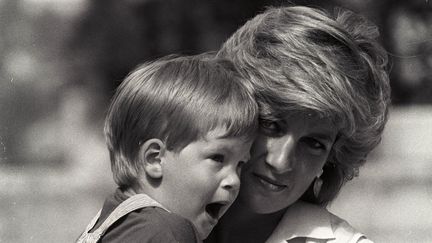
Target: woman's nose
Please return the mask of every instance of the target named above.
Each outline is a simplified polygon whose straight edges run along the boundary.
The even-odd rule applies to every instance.
[[[282,137],[274,138],[268,141],[267,153],[266,162],[268,166],[270,166],[273,171],[277,173],[283,173],[292,170],[294,165],[294,155],[293,157],[295,146],[295,142],[292,136],[287,135]]]

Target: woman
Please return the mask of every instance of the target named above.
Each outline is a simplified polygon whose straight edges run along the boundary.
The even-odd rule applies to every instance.
[[[358,16],[346,11],[340,12],[335,18],[317,9],[305,7],[282,7],[269,9],[246,23],[223,46],[217,55],[233,60],[244,76],[251,80],[257,91],[257,98],[261,111],[261,129],[251,151],[251,159],[243,168],[240,193],[236,202],[225,215],[206,242],[266,242],[270,243],[293,242],[370,242],[365,236],[354,229],[346,222],[325,210],[326,205],[335,198],[344,183],[356,176],[359,167],[364,163],[369,152],[379,144],[387,117],[390,94],[387,70],[387,54],[374,39],[378,36],[377,29]]]

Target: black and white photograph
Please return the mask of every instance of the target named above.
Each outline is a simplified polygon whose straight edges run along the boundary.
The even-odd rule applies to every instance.
[[[0,0],[0,242],[10,243],[45,242],[108,243],[120,242],[163,243],[286,243],[305,242],[352,243],[382,243],[432,242],[432,3],[428,0],[231,0]]]

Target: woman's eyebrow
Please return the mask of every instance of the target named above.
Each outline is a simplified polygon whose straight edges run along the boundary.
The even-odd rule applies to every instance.
[[[323,140],[327,140],[329,142],[333,142],[336,136],[337,135],[330,135],[330,133],[324,133],[319,132],[315,133],[312,133],[309,135]]]

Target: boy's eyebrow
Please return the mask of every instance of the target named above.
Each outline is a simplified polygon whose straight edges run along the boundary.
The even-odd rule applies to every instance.
[[[215,145],[213,144],[207,147],[207,149],[211,151],[218,150],[224,150],[222,151],[226,152],[232,153],[232,151],[229,147],[224,144],[219,144]]]
[[[223,153],[228,156],[232,156],[234,153],[234,152],[231,147],[226,145],[227,144],[220,144],[216,145],[211,145],[206,148],[208,153],[214,153],[219,152]],[[250,159],[251,158],[250,151],[242,158],[241,157],[241,161],[246,162],[248,162]]]
[[[208,147],[209,152],[222,152],[228,155],[233,155],[234,153],[232,147],[222,143],[223,144],[218,144],[214,145],[214,144]]]

